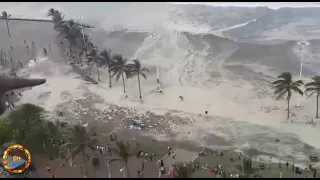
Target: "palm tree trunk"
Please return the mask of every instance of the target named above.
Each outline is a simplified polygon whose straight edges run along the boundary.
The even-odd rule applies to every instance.
[[[89,68],[88,69],[89,73],[88,71],[89,75],[91,75],[91,65],[92,64],[88,63]]]
[[[130,175],[130,171],[129,171],[127,163],[125,163],[125,168],[127,172],[128,176],[128,178],[132,177]]]
[[[316,118],[319,118],[318,112],[319,104],[319,96],[320,94],[317,94],[317,104],[316,109],[317,107],[316,112]]]
[[[140,76],[139,78],[140,74],[138,72],[138,82],[139,88],[140,100],[142,98],[141,91],[140,80]]]
[[[80,56],[78,55],[77,54],[79,62],[81,67],[83,67],[82,61]]]
[[[109,80],[109,87],[112,87],[111,76],[111,72],[109,68],[109,64],[108,66],[108,70]]]
[[[124,77],[122,72],[122,77],[123,83],[124,93],[126,93],[125,86]]]
[[[70,57],[74,57],[72,55],[72,45],[73,44],[69,43],[69,53]]]
[[[288,99],[287,102],[287,119],[289,119],[289,118],[290,114],[289,116],[290,112],[289,107],[290,103],[290,99]]]
[[[99,70],[96,59],[95,60],[96,67],[97,69],[98,81],[102,80],[100,78]]]
[[[84,164],[84,168],[86,176],[87,177],[88,177],[88,173],[86,165],[86,161],[85,152],[84,151],[82,152]]]
[[[6,19],[6,22],[8,34],[9,38],[11,38],[10,30],[9,25],[9,21],[10,20]]]

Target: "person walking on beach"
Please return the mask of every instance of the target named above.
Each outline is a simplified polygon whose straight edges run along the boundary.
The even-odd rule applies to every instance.
[[[21,68],[23,68],[23,65],[20,60],[18,62]]]
[[[313,178],[317,178],[316,177],[317,170],[315,169],[313,169]]]
[[[145,170],[144,169],[144,161],[142,159],[141,164],[142,162],[141,167],[141,171]]]
[[[295,171],[295,167],[293,162],[292,169],[293,174]]]
[[[32,47],[35,48],[35,44],[33,40],[32,43]]]
[[[302,178],[302,171],[303,170],[299,169],[298,174],[298,178]]]
[[[297,167],[295,167],[294,177],[298,178],[299,170],[299,168]]]
[[[50,168],[48,164],[47,167],[47,171],[50,172]]]

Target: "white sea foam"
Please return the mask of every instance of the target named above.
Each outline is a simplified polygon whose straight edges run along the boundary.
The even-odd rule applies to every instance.
[[[117,4],[122,11],[112,10],[113,16],[102,16],[107,10],[102,11],[95,15],[96,11],[87,11],[91,14],[80,14],[85,11],[70,6],[73,4],[61,4],[57,3],[44,5],[40,3],[37,5],[46,9],[39,8],[39,17],[46,18],[44,13],[49,7],[58,8],[68,17],[78,17],[83,16],[85,21],[95,20],[100,22],[102,28],[113,28],[117,27],[148,30],[153,30],[158,22],[158,34],[162,37],[158,40],[156,48],[152,39],[146,37],[131,56],[140,59],[143,65],[153,69],[148,75],[148,80],[141,79],[143,101],[139,101],[137,78],[126,80],[127,92],[127,98],[123,95],[122,82],[113,82],[113,88],[108,88],[108,74],[101,70],[102,82],[98,85],[89,84],[80,79],[78,75],[70,72],[70,67],[57,63],[55,59],[37,58],[36,64],[31,59],[28,65],[30,77],[47,77],[47,83],[24,92],[20,103],[30,102],[40,105],[49,110],[54,110],[61,103],[76,99],[84,99],[87,92],[100,96],[105,102],[122,106],[139,109],[146,109],[161,112],[168,110],[179,110],[183,114],[193,118],[193,125],[179,127],[178,131],[181,139],[189,139],[199,141],[205,145],[210,146],[210,142],[204,142],[205,138],[212,134],[224,138],[240,149],[254,148],[284,157],[292,155],[299,161],[305,160],[312,151],[305,153],[304,142],[316,148],[320,148],[320,144],[316,137],[320,136],[320,128],[307,125],[304,122],[314,114],[315,99],[301,99],[302,109],[292,108],[292,112],[297,115],[289,119],[295,123],[290,123],[285,120],[285,111],[286,105],[284,101],[276,101],[267,93],[260,95],[263,97],[256,97],[256,86],[240,75],[241,70],[233,72],[224,68],[224,60],[235,51],[238,47],[226,40],[214,39],[213,42],[217,42],[218,46],[211,47],[209,36],[205,38],[198,34],[212,31],[211,27],[204,25],[189,26],[190,24],[176,23],[169,21],[168,10],[164,9],[172,6],[166,4],[159,6],[147,8],[148,12],[130,17],[123,15],[128,10],[132,15],[143,10],[136,5]],[[156,86],[155,63],[159,63],[161,79],[164,95],[155,94]],[[264,75],[270,75],[269,67],[259,64],[248,64],[252,69]],[[23,6],[10,7],[8,4],[4,9],[13,13],[23,12]],[[235,28],[245,26],[248,22],[243,22],[230,27]],[[205,111],[209,111],[209,117],[198,117]],[[156,10],[155,23],[152,22],[152,10]],[[176,30],[196,33],[197,38],[190,33],[186,35]],[[119,14],[122,14],[120,19],[109,20]],[[178,96],[184,96],[184,101],[179,100]],[[92,3],[90,7],[99,6],[99,4]],[[79,3],[79,6],[88,6],[84,3]],[[99,105],[99,109],[108,107]],[[277,67],[277,63],[270,66]],[[92,76],[96,76],[95,69]],[[270,87],[263,87],[268,91]],[[231,29],[226,26],[224,30]],[[278,138],[280,143],[274,141]],[[315,120],[319,125],[320,121]],[[251,77],[251,73],[246,76]],[[292,99],[296,99],[295,95]]]

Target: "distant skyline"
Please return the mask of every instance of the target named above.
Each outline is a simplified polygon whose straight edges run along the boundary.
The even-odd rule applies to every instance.
[[[320,2],[171,2],[169,3],[180,4],[201,4],[213,6],[229,6],[244,7],[248,7],[267,6],[273,9],[278,9],[284,7],[320,7]]]

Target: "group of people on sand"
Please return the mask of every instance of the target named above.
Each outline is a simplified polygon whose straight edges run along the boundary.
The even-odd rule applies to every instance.
[[[137,158],[141,160],[141,169],[137,171],[137,177],[140,178],[144,178],[145,176],[144,171],[145,173],[145,164],[149,162],[152,162],[154,158],[156,155],[155,153],[151,153],[140,151],[137,154]]]
[[[9,95],[10,96],[15,96],[16,95],[14,91],[9,92],[11,93],[7,93],[5,94],[6,102],[5,102],[7,110],[11,111],[15,106],[14,102],[10,101]],[[19,91],[18,95],[21,97],[22,97],[22,95]]]

